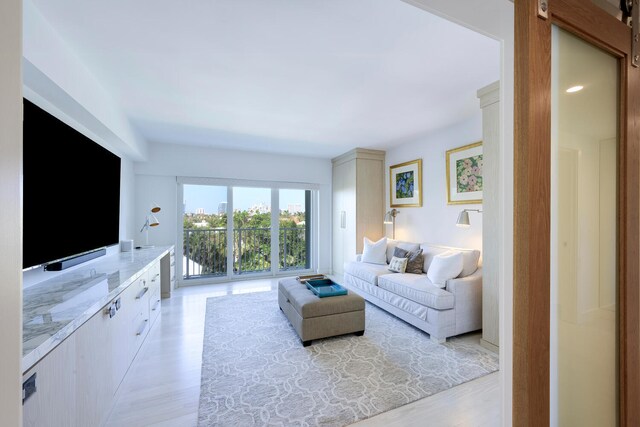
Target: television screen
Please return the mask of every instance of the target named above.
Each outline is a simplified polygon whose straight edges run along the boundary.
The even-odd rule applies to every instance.
[[[23,136],[24,140],[23,167],[24,174],[23,187],[23,269],[48,263],[118,243],[119,239],[120,183],[121,159],[98,144],[24,98]]]

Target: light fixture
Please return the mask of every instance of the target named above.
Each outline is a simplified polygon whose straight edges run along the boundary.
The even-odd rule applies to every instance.
[[[576,85],[571,87],[566,90],[567,93],[574,93],[579,91],[583,89],[584,87],[581,85]]]
[[[470,227],[470,223],[469,216],[468,212],[475,212],[482,213],[482,211],[477,209],[463,209],[459,214],[457,219],[456,226],[463,228],[467,228]]]
[[[152,248],[155,246],[149,244],[149,228],[158,226],[160,224],[158,218],[153,214],[161,211],[161,209],[157,204],[153,203],[150,212],[147,216],[144,224],[140,231],[141,233],[145,231],[145,245],[138,248]]]
[[[392,224],[393,226],[393,231],[392,238],[395,239],[395,220],[396,216],[399,212],[398,210],[394,208],[389,211],[388,210],[384,216],[383,223],[386,224]]]

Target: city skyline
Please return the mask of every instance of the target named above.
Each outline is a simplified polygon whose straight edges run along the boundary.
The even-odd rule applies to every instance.
[[[222,204],[227,204],[227,187],[198,185],[184,185],[184,195],[183,199],[184,203],[185,213],[196,213],[202,209],[207,214],[217,214]],[[271,189],[242,187],[233,187],[234,211],[241,210],[248,210],[253,207],[261,205],[271,207]],[[300,206],[304,213],[305,201],[305,190],[280,189],[279,210],[288,210],[290,206]]]

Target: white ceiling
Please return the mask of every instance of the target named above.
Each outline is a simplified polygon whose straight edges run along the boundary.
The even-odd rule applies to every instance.
[[[114,97],[133,124],[148,141],[155,141],[331,157],[355,147],[386,148],[468,119],[480,113],[475,90],[499,79],[500,43],[397,0],[160,0],[64,1],[34,0],[35,5]]]

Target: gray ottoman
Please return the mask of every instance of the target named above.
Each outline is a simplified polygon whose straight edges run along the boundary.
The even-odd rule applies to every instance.
[[[311,344],[312,340],[352,333],[363,336],[365,328],[365,299],[350,291],[347,295],[319,298],[308,289],[294,278],[286,278],[279,281],[278,299],[280,308],[296,331],[305,347]]]

